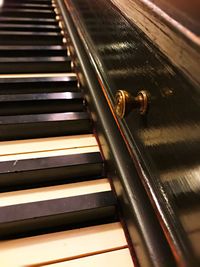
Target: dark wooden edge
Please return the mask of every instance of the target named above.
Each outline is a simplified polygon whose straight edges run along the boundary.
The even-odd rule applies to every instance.
[[[122,14],[128,19],[140,28],[146,35],[171,62],[189,79],[198,90],[200,83],[199,67],[200,57],[200,37],[196,35],[184,26],[173,17],[167,14],[166,11],[156,5],[160,0],[155,1],[147,0],[111,0],[114,6],[119,9]],[[176,53],[173,52],[175,48]]]
[[[137,259],[141,265],[146,267],[153,266],[158,267],[175,266],[173,257],[170,250],[147,195],[144,189],[126,145],[116,123],[103,91],[97,71],[93,67],[90,61],[89,55],[89,51],[79,28],[75,15],[74,10],[69,13],[69,1],[58,0],[57,5],[60,10],[65,29],[68,33],[72,43],[71,48],[72,57],[75,62],[78,60],[77,72],[82,85],[86,87],[85,96],[90,108],[99,142],[107,164],[108,175],[112,178],[113,186],[118,198],[125,224],[127,228],[132,245],[136,244],[136,235],[137,237],[137,246],[139,250],[135,247],[135,251]]]

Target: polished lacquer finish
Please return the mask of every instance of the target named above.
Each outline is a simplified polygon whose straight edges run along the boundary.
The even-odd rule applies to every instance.
[[[194,84],[179,70],[174,67],[170,62],[139,29],[124,17],[119,10],[107,1],[87,1],[77,0],[69,3],[68,7],[73,11],[72,17],[82,39],[84,35],[84,45],[97,72],[109,104],[113,112],[115,95],[118,90],[125,90],[134,96],[141,90],[148,91],[150,98],[148,114],[142,116],[135,109],[123,119],[118,119],[118,124],[122,132],[136,167],[156,213],[170,247],[179,266],[198,266],[200,261],[200,252],[199,248],[200,232],[199,216],[200,212],[199,194],[200,188],[200,173],[199,169],[200,159],[200,131],[199,118],[200,112],[199,97],[200,97],[198,84]],[[176,54],[176,48],[173,53]]]

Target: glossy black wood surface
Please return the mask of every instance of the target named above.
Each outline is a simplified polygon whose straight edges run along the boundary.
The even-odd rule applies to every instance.
[[[90,63],[88,57],[69,12],[63,2],[59,0],[58,5],[61,11],[64,24],[71,40],[69,44],[72,56],[77,65],[77,71],[80,76],[81,81],[85,88],[84,93],[90,109],[95,126],[95,130],[106,162],[106,171],[111,179],[114,189],[119,201],[121,214],[124,222],[128,230],[130,239],[134,249],[133,256],[135,266],[138,260],[142,266],[150,266],[165,267],[166,263],[170,266],[174,266],[174,261],[161,229],[149,201],[138,175],[137,171],[129,154],[128,150],[120,133],[115,120],[112,115],[94,69]],[[135,252],[137,256],[136,260]]]
[[[199,87],[192,84],[181,72],[175,68],[142,32],[121,15],[115,7],[107,1],[87,1],[77,0],[66,4],[74,10],[72,16],[82,39],[90,57],[104,86],[106,95],[113,107],[116,90],[125,89],[135,96],[140,89],[147,89],[150,96],[150,107],[147,116],[141,116],[137,111],[133,111],[124,119],[118,122],[128,143],[134,163],[140,174],[141,179],[154,207],[161,225],[179,266],[199,266],[200,259],[199,242],[200,235],[199,212],[200,205],[198,196],[200,192],[199,170],[200,152],[200,129],[199,125],[200,105]]]

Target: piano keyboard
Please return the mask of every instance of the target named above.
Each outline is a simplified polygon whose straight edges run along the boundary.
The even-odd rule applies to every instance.
[[[132,260],[125,235],[117,214],[117,202],[109,181],[105,174],[104,163],[96,140],[92,130],[92,123],[86,109],[83,95],[78,85],[76,75],[72,70],[71,60],[68,54],[62,30],[53,3],[49,0],[20,0],[18,4],[15,0],[6,0],[0,11],[0,154],[0,250],[1,267],[40,266],[96,267],[103,266],[133,266]]]
[[[94,265],[85,264],[85,261],[91,262],[93,257],[103,256],[114,253],[113,257],[110,261],[111,265],[107,263],[105,266],[125,266],[127,267],[132,266],[129,255],[127,252],[127,246],[123,231],[119,223],[113,223],[109,224],[87,227],[78,230],[61,231],[61,232],[19,239],[15,240],[3,241],[0,246],[0,251],[1,261],[4,265],[2,266],[48,266],[57,263],[59,267],[61,261],[62,266],[76,266],[80,267],[85,266],[96,266]],[[116,262],[115,256],[126,251],[126,257],[127,255],[125,262],[121,261],[114,265]],[[127,261],[128,265],[122,265]],[[124,258],[122,254],[122,259],[124,260]],[[18,257],[15,255],[21,255]],[[102,261],[100,258],[100,264]]]

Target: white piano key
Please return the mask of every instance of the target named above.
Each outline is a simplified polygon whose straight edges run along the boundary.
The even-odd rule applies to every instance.
[[[99,148],[98,146],[94,146],[92,147],[86,147],[70,149],[65,149],[48,151],[32,153],[22,154],[11,155],[5,156],[0,157],[0,162],[5,161],[19,160],[28,159],[40,158],[49,157],[54,157],[59,156],[70,155],[86,153],[99,152]]]
[[[37,265],[41,266],[59,261],[64,261],[104,252],[118,249],[127,248],[127,243],[121,224],[117,222],[103,225],[88,227],[66,231],[19,239],[0,242],[0,252],[1,266],[6,267],[17,267]]]
[[[71,260],[63,262],[46,265],[46,267],[96,267],[103,267],[101,266],[110,267],[123,267],[121,266],[128,267],[132,267],[134,266],[130,253],[129,249],[125,248],[126,249],[122,249],[105,253],[99,254],[93,256],[85,257],[79,259]]]
[[[72,78],[77,77],[75,73],[71,72],[67,73],[38,73],[22,74],[24,73],[20,74],[0,74],[0,78],[5,78],[3,79],[8,78],[37,78],[50,77],[48,78],[57,77],[64,77],[64,78],[68,77]]]
[[[69,136],[63,137],[44,138],[10,141],[0,142],[0,162],[6,161],[27,159],[58,156],[77,154],[95,152],[99,152],[99,148],[95,138],[92,134],[90,135]]]
[[[23,190],[8,192],[4,193],[0,193],[0,207],[26,203],[55,199],[77,196],[93,193],[103,192],[107,191],[111,191],[110,183],[109,182],[107,178],[103,178],[105,179],[101,179],[95,180],[82,182],[67,184],[55,186],[44,187],[40,188]]]
[[[64,149],[68,149],[82,147],[96,146],[98,145],[96,140],[93,134],[84,134],[86,135],[62,136],[58,137],[42,138],[30,139],[22,140],[8,141],[4,141],[0,142],[0,156],[10,155],[13,154],[17,154],[46,151]]]

